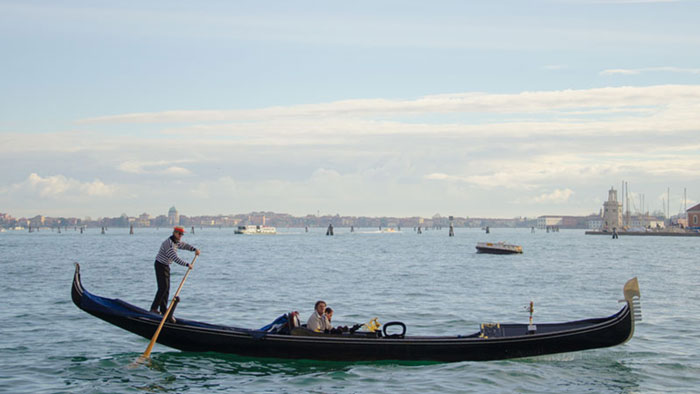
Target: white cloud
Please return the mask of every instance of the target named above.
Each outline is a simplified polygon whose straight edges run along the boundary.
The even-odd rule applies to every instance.
[[[613,75],[617,74],[624,75],[637,75],[641,73],[642,72],[638,69],[608,69],[600,72],[601,75]]]
[[[366,99],[347,100],[325,103],[245,110],[197,111],[168,111],[152,113],[137,113],[107,116],[79,120],[78,123],[154,123],[203,122],[207,123],[224,121],[243,122],[273,122],[281,120],[289,121],[291,117],[299,120],[320,119],[369,119],[403,115],[414,119],[422,115],[441,114],[537,114],[550,116],[557,113],[571,111],[627,108],[634,109],[645,107],[663,109],[670,105],[689,102],[697,104],[700,100],[700,85],[658,85],[646,87],[615,87],[575,90],[538,91],[509,94],[497,94],[474,92],[432,95],[413,100]],[[244,125],[250,128],[255,123]]]
[[[84,182],[61,175],[56,175],[44,177],[32,172],[24,181],[12,185],[5,189],[5,193],[16,195],[28,195],[41,198],[56,199],[72,198],[83,199],[87,197],[108,197],[114,195],[118,188],[113,185],[108,185],[97,179],[91,182]]]
[[[237,195],[237,183],[231,176],[224,176],[211,180],[199,181],[194,187],[190,189],[189,193],[197,198],[204,199],[217,199],[222,198],[230,200],[233,200],[232,196]]]
[[[118,169],[125,172],[133,173],[138,174],[146,172],[143,170],[144,164],[140,162],[132,161],[127,161],[120,164],[119,163]]]
[[[81,172],[106,183],[77,181],[69,188],[70,178],[44,178],[12,186],[16,196],[66,195],[75,200],[108,191],[116,178],[120,183],[119,196],[139,204],[183,205],[171,199],[176,194],[194,207],[207,207],[228,213],[267,209],[308,214],[322,208],[332,212],[366,214],[368,209],[379,214],[401,209],[408,214],[421,212],[421,205],[438,206],[451,200],[455,210],[467,201],[486,208],[495,194],[503,207],[512,203],[511,212],[520,215],[525,206],[533,209],[565,200],[570,207],[580,203],[582,212],[599,209],[589,189],[600,187],[604,195],[609,182],[640,179],[669,186],[692,184],[700,167],[700,86],[665,85],[648,87],[630,87],[491,94],[475,92],[427,96],[414,100],[351,100],[300,106],[262,108],[257,110],[167,112],[106,119],[108,132],[72,132],[29,135],[3,133],[3,168],[29,156],[51,161],[51,167],[37,163],[37,174],[49,171],[70,175],[73,164],[59,161],[71,146],[72,163],[95,163]],[[151,120],[168,122],[146,126],[128,123]],[[180,116],[184,123],[175,129],[170,122]],[[10,196],[10,186],[0,190],[2,197]],[[103,126],[99,121],[84,127],[99,129]],[[69,193],[68,188],[82,191],[82,197]]]
[[[340,177],[340,174],[336,171],[323,168],[319,168],[312,173],[311,180],[318,182],[327,182],[332,181]]]
[[[527,192],[546,187],[552,187],[556,190],[550,194],[533,196],[533,201],[544,202],[549,198],[553,201],[567,196],[566,189],[561,189],[558,185],[575,182],[583,186],[605,179],[618,179],[630,174],[644,174],[649,177],[656,177],[668,181],[694,178],[693,170],[700,164],[700,159],[685,156],[679,157],[669,157],[661,156],[640,160],[630,153],[622,154],[616,157],[612,155],[599,155],[591,156],[585,153],[573,153],[534,156],[526,158],[513,158],[507,159],[499,158],[470,163],[461,170],[452,173],[436,172],[425,175],[424,179],[448,183],[465,184],[475,189],[488,190],[499,188]]]
[[[687,74],[700,74],[700,68],[684,68],[668,66],[662,67],[653,67],[630,69],[607,69],[600,72],[601,75],[638,75],[643,73],[656,72],[682,73]]]
[[[569,67],[567,65],[557,64],[554,64],[550,65],[546,65],[542,67],[546,70],[554,71],[566,69]]]
[[[251,110],[207,111],[175,111],[147,114],[126,114],[90,120],[102,122],[161,122],[182,121],[186,124],[175,129],[169,125],[162,132],[168,134],[169,139],[138,140],[134,143],[143,146],[150,143],[176,150],[181,143],[178,138],[189,138],[195,132],[199,138],[187,142],[196,151],[221,149],[228,146],[233,150],[248,148],[276,150],[326,146],[363,146],[364,151],[376,151],[381,144],[370,146],[372,138],[396,136],[392,143],[402,143],[398,137],[423,138],[470,138],[472,142],[462,149],[476,151],[490,144],[502,145],[514,137],[521,147],[528,144],[522,140],[540,136],[563,142],[567,139],[581,138],[587,140],[624,136],[638,138],[644,135],[675,135],[667,140],[667,146],[684,150],[683,134],[694,135],[700,130],[697,114],[700,110],[700,85],[662,85],[647,87],[626,87],[530,92],[511,94],[464,93],[427,96],[414,100],[387,100],[383,99],[355,100],[285,107],[273,107]],[[128,161],[120,164],[120,170],[133,173],[165,173],[167,161]],[[211,160],[213,155],[203,154],[202,160]],[[181,170],[177,175],[187,175]]]
[[[565,189],[557,189],[550,193],[545,193],[538,196],[533,199],[537,203],[552,203],[559,204],[567,202],[574,193],[571,189],[567,188]]]
[[[459,178],[457,177],[453,177],[447,174],[441,173],[433,173],[425,176],[425,179],[434,180],[447,180],[454,179],[459,180]]]
[[[177,166],[171,166],[162,171],[163,174],[182,176],[185,175],[190,175],[191,171],[185,168]]]
[[[189,175],[193,172],[183,167],[170,165],[174,163],[181,163],[190,162],[193,160],[171,160],[151,161],[129,160],[119,164],[117,168],[124,172],[136,174],[155,174],[179,176]]]

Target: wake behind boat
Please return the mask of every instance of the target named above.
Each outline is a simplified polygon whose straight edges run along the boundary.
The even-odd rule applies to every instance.
[[[385,323],[383,332],[356,331],[350,330],[332,334],[313,332],[300,325],[295,313],[286,314],[274,324],[258,329],[251,329],[205,323],[178,317],[176,323],[165,323],[157,342],[182,351],[227,353],[255,357],[349,361],[400,360],[448,362],[496,360],[552,354],[615,346],[626,342],[633,337],[635,320],[642,318],[638,302],[640,294],[637,279],[633,278],[626,283],[623,290],[625,305],[616,313],[610,316],[562,323],[530,324],[482,324],[480,330],[472,334],[449,336],[406,336],[406,325],[400,322]],[[81,282],[80,267],[76,264],[72,288],[72,299],[76,306],[89,314],[148,339],[152,337],[161,320],[162,316],[120,300],[96,296],[85,290]],[[404,332],[392,334],[386,329],[391,326],[402,327]]]

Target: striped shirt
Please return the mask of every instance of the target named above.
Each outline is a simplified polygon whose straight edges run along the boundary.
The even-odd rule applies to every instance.
[[[185,261],[178,257],[176,250],[180,249],[192,251],[196,251],[196,248],[182,241],[176,242],[172,236],[166,239],[161,245],[160,249],[156,257],[156,261],[161,264],[168,265],[172,263],[173,261],[183,266],[187,266],[188,262]]]

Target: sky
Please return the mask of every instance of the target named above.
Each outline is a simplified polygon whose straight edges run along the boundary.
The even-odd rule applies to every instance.
[[[21,216],[107,217],[166,214],[171,205],[187,216],[273,211],[295,215],[387,216],[534,217],[541,215],[584,215],[599,212],[610,188],[628,182],[632,210],[679,212],[700,200],[700,2],[691,0],[378,1],[329,2],[317,1],[64,1],[0,0],[0,212]]]

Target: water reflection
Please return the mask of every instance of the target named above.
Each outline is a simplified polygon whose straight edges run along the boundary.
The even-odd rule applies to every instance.
[[[580,392],[584,391],[601,392],[635,392],[640,387],[641,375],[632,362],[628,353],[608,350],[601,351],[595,350],[585,352],[558,354],[517,360],[503,361],[504,365],[517,365],[518,374],[532,374],[531,379],[523,379],[518,386],[520,391],[547,392]],[[540,385],[543,380],[547,382],[545,390]]]
[[[261,376],[274,375],[301,376],[322,373],[347,372],[358,366],[393,366],[397,365],[406,366],[431,365],[438,363],[430,362],[387,361],[367,362],[348,362],[280,359],[245,357],[235,355],[210,352],[206,353],[171,352],[157,354],[153,356],[153,363],[165,369],[174,368],[202,369],[218,373]]]

